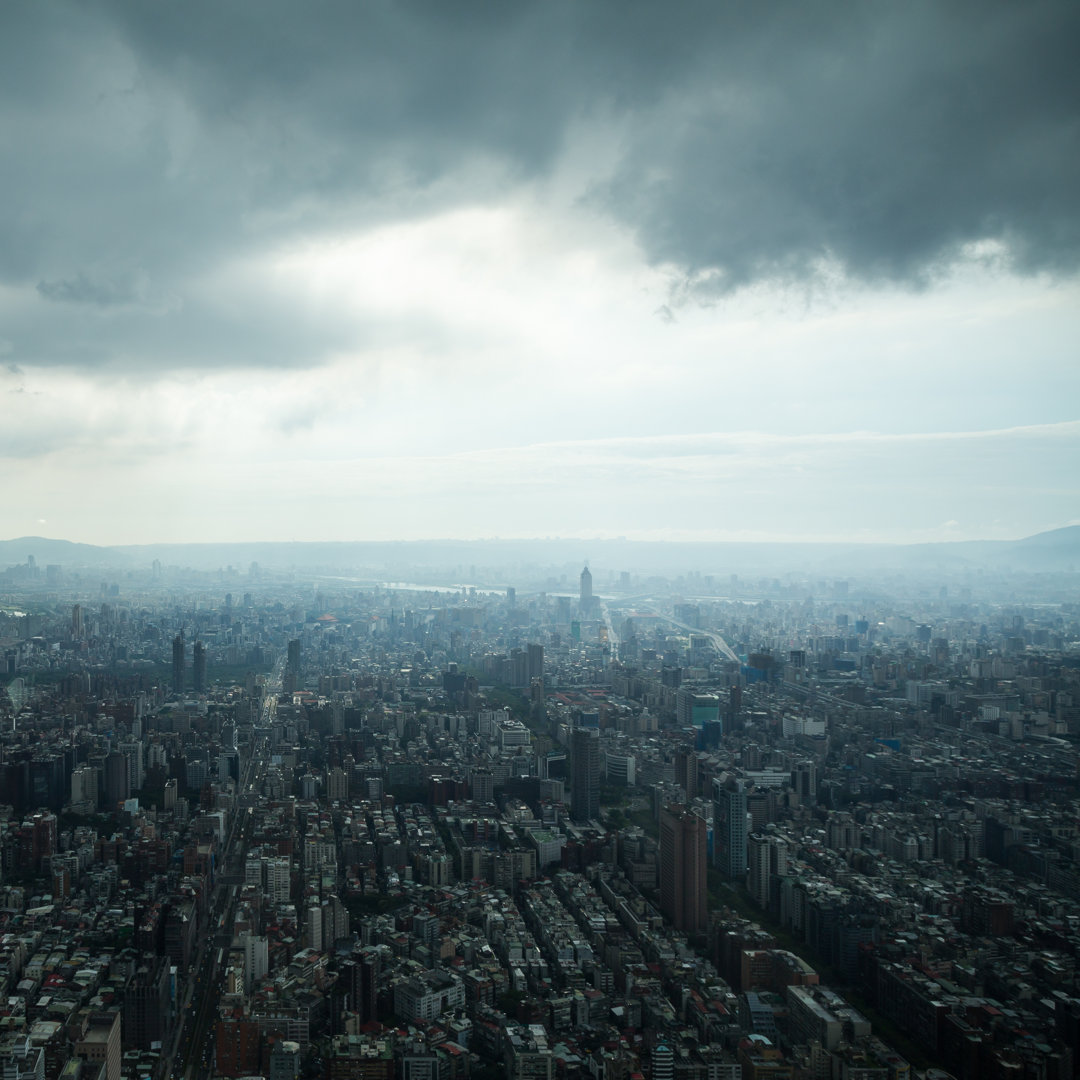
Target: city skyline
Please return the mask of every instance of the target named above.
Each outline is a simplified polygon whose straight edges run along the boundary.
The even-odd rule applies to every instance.
[[[1080,166],[1076,138],[1076,8],[1058,4],[748,10],[690,3],[675,16],[649,5],[522,4],[510,10],[263,5],[169,9],[53,3],[5,11],[0,36],[7,138],[0,154],[6,201],[0,216],[0,465],[6,478],[0,537],[43,535],[90,543],[624,536],[634,540],[919,542],[1017,538],[1080,523]]]

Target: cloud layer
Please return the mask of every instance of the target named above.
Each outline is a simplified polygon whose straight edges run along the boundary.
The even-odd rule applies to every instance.
[[[31,302],[119,309],[134,328],[146,310],[163,312],[170,332],[181,320],[217,333],[227,316],[186,296],[195,282],[241,255],[266,252],[313,233],[330,235],[498,197],[523,184],[560,181],[563,194],[631,231],[650,263],[667,265],[692,296],[708,297],[759,282],[800,281],[838,273],[856,280],[924,286],[957,260],[991,250],[1018,272],[1072,273],[1080,256],[1080,80],[1072,46],[1080,32],[1080,11],[1066,4],[754,5],[687,4],[677,13],[646,3],[480,5],[324,3],[302,6],[273,1],[255,5],[24,5],[6,13],[0,55],[4,101],[6,210],[0,218],[0,274],[9,286],[33,286]],[[199,330],[188,329],[183,351],[186,363],[200,364]],[[86,360],[61,347],[58,359]],[[37,359],[54,359],[42,342]],[[253,359],[234,348],[236,364]]]
[[[1074,56],[1080,8],[1059,3],[681,5],[675,10],[647,2],[393,3],[78,4],[61,0],[8,7],[0,18],[0,410],[0,461],[14,493],[0,535],[29,531],[14,509],[69,536],[113,542],[297,534],[280,516],[313,518],[313,506],[339,503],[340,537],[428,535],[425,514],[437,508],[443,533],[502,533],[666,530],[726,533],[729,519],[686,508],[735,499],[745,512],[744,532],[832,534],[822,507],[844,507],[856,486],[868,521],[836,520],[876,535],[914,536],[954,519],[971,535],[995,530],[994,483],[1012,500],[1018,534],[1075,517],[1076,437],[1027,438],[1076,420],[1080,388],[1080,77]],[[92,489],[151,492],[169,489],[151,522],[87,496]],[[510,507],[513,497],[532,490],[567,520]],[[909,522],[883,494],[902,486],[926,512]],[[993,432],[973,442],[903,443],[948,432]]]

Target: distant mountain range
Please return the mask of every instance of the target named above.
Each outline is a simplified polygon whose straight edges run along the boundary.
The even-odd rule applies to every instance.
[[[456,540],[382,542],[265,542],[212,544],[166,544],[104,547],[34,536],[0,542],[0,570],[35,559],[40,568],[55,563],[67,569],[148,570],[155,559],[163,565],[211,571],[230,566],[245,574],[254,561],[266,570],[331,571],[396,579],[412,571],[443,572],[458,581],[490,580],[503,569],[508,577],[525,569],[575,571],[587,559],[594,569],[643,573],[680,573],[690,570],[716,575],[803,572],[841,576],[882,571],[953,573],[979,569],[1028,573],[1080,572],[1080,526],[1071,526],[1012,541],[961,541],[903,545],[866,543],[702,543],[559,539],[460,541]]]

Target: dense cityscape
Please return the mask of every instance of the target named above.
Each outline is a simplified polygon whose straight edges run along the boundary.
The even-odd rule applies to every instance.
[[[921,582],[689,573],[669,577],[596,567],[547,569],[516,585],[352,584],[347,576],[260,569],[196,572],[160,563],[108,577],[29,559],[0,573],[0,852],[0,1052],[5,1080],[153,1080],[261,1076],[274,1080],[450,1080],[493,1077],[689,1080],[900,1080],[913,1076],[1063,1080],[1079,1075],[1080,829],[1076,740],[1080,730],[1080,602],[982,572]]]
[[[1080,3],[1063,0],[886,3],[358,0],[192,2],[33,0],[0,9],[0,1080],[1080,1080]]]

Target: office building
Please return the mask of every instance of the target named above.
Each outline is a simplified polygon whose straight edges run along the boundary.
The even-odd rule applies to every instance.
[[[202,693],[206,691],[207,685],[207,667],[206,648],[201,641],[196,641],[193,648],[193,688],[196,693]]]
[[[471,780],[473,801],[479,804],[490,804],[494,802],[494,779],[492,769],[483,767],[475,767],[472,771]]]
[[[268,973],[268,939],[263,936],[254,935],[249,932],[245,932],[240,936],[244,951],[244,985],[245,993],[250,994],[253,988],[259,985]]]
[[[585,822],[598,818],[601,774],[601,757],[599,731],[593,728],[575,727],[571,735],[571,818],[576,822]]]
[[[116,748],[125,757],[128,774],[128,796],[142,788],[145,776],[144,751],[143,743],[138,738],[130,738],[119,741]]]
[[[301,660],[301,643],[299,639],[293,639],[288,642],[286,670],[284,676],[284,688],[286,692],[294,692],[300,688]]]
[[[748,811],[746,787],[742,781],[731,779],[724,782],[717,778],[714,782],[714,863],[723,876],[731,880],[742,880],[746,874],[747,864]]]
[[[300,1057],[301,1049],[299,1043],[291,1040],[281,1040],[274,1043],[270,1055],[270,1066],[268,1080],[296,1080],[300,1071]]]
[[[798,795],[800,804],[806,806],[812,806],[816,804],[817,798],[817,770],[816,765],[812,760],[797,763],[792,772],[792,789]]]
[[[102,1080],[120,1080],[121,1072],[122,1047],[120,1013],[116,1011],[94,1011],[83,1020],[80,1028],[81,1037],[75,1040],[73,1048],[76,1056],[99,1065],[104,1069]]]
[[[661,911],[677,930],[692,933],[704,930],[707,923],[706,884],[707,866],[707,828],[705,820],[679,804],[662,809],[660,819],[660,889]]]
[[[527,682],[531,685],[533,679],[542,679],[544,674],[544,646],[539,643],[528,643],[527,648],[527,671],[528,677]]]
[[[747,880],[747,888],[756,903],[765,910],[773,907],[774,891],[778,899],[779,879],[787,875],[787,842],[778,837],[764,834],[753,834],[747,841],[748,875]]]
[[[131,793],[129,766],[129,759],[117,749],[109,753],[105,761],[104,784],[106,806],[110,811],[115,809],[117,804],[129,798]]]
[[[707,723],[719,721],[720,698],[714,694],[703,694],[690,688],[679,686],[676,697],[676,718],[679,726],[701,728]]]
[[[651,1077],[655,1080],[672,1080],[675,1074],[674,1067],[674,1052],[665,1042],[660,1042],[653,1048],[652,1059]]]
[[[145,957],[131,980],[124,995],[122,1025],[122,1042],[125,1047],[150,1050],[154,1043],[164,1043],[168,1036],[171,1017],[169,986],[169,962],[164,956]]]
[[[698,794],[698,760],[695,753],[688,751],[678,751],[674,757],[674,775],[675,783],[682,787],[688,802],[696,798]]]
[[[182,631],[174,637],[172,648],[172,688],[175,693],[183,693],[185,680],[185,645]]]

